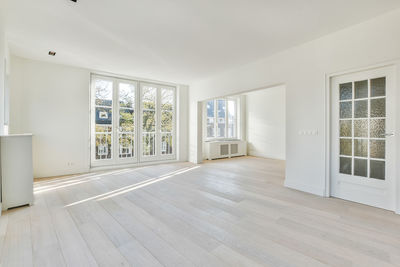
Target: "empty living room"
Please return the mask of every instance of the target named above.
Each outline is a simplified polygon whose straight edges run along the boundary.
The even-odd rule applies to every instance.
[[[0,267],[166,266],[237,267],[273,266],[351,266],[370,267],[400,266],[400,0],[35,0],[0,0]]]

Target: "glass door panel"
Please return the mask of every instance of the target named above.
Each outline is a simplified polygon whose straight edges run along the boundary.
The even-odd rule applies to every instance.
[[[156,115],[157,93],[157,88],[149,86],[143,86],[142,89],[142,156],[146,157],[155,156],[156,154],[156,124],[157,120]]]
[[[135,124],[135,114],[137,87],[136,82],[109,77],[92,75],[92,89],[91,93],[92,97],[92,113],[91,160],[91,166],[98,166],[127,163],[132,163],[137,161],[135,150],[135,133],[136,129]]]
[[[112,131],[113,124],[112,113],[113,99],[113,82],[108,80],[98,79],[94,79],[94,93],[95,125],[94,129],[95,139],[94,156],[95,160],[108,160],[112,159],[113,151],[113,147],[112,143],[113,139],[113,129]]]
[[[119,155],[118,155],[120,159],[133,158],[135,157],[135,99],[136,99],[135,95],[136,91],[135,84],[129,83],[119,83],[118,91],[119,105],[119,126],[117,131],[119,140],[118,144],[119,148]]]
[[[161,155],[173,155],[173,132],[174,126],[173,128],[174,114],[174,90],[166,88],[161,88]]]

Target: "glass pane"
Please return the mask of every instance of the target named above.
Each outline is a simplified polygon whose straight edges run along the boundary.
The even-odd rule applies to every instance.
[[[161,114],[161,131],[164,132],[172,132],[173,112],[171,111],[163,111]]]
[[[161,108],[164,110],[173,110],[174,96],[174,90],[170,89],[161,88]]]
[[[120,107],[134,108],[135,102],[135,87],[133,84],[123,83],[119,83],[119,101]]]
[[[226,105],[226,101],[224,100],[217,100],[217,108],[218,118],[224,119],[223,120],[225,123],[225,117]]]
[[[370,157],[373,158],[379,158],[384,159],[385,157],[385,140],[370,140]]]
[[[215,115],[214,102],[214,100],[209,100],[211,101],[208,101],[206,105],[207,107],[207,117],[212,117],[212,119]]]
[[[96,148],[95,146],[96,159],[100,160],[101,159],[111,159],[112,152],[111,149],[111,134],[96,134]]]
[[[341,137],[340,142],[340,155],[345,155],[352,156],[352,139],[342,139]]]
[[[225,137],[225,123],[218,123],[217,128],[218,137]]]
[[[365,159],[354,159],[354,175],[360,176],[367,177],[367,160]]]
[[[340,173],[347,174],[351,175],[352,171],[352,160],[351,158],[341,157],[340,158]]]
[[[207,137],[215,137],[215,128],[214,130],[215,117],[214,100],[209,100],[206,105],[207,113]]]
[[[120,109],[119,127],[119,131],[124,132],[133,132],[134,130],[134,111],[131,109]]]
[[[157,90],[156,88],[144,86],[143,88],[142,99],[142,104],[144,109],[155,109],[156,98],[156,94]]]
[[[343,137],[351,137],[352,135],[352,121],[350,120],[341,120],[340,123],[340,136]]]
[[[155,155],[155,133],[143,133],[142,138],[143,136],[143,155],[146,156],[151,156]]]
[[[364,139],[354,139],[354,156],[361,157],[367,157],[368,153],[368,140]]]
[[[217,100],[217,116],[218,114],[217,123],[217,137],[225,137],[225,129],[226,121],[225,123],[226,109],[226,101],[224,100]]]
[[[228,102],[228,118],[229,122],[233,122],[231,121],[235,120],[236,116],[236,105],[235,103],[237,102],[230,100],[226,101]]]
[[[111,127],[112,125],[112,110],[111,108],[97,107],[95,109],[96,116],[95,121],[96,127],[97,125],[102,126],[107,126]]]
[[[384,96],[385,96],[386,80],[386,78],[384,77],[380,77],[382,78],[371,79],[371,97]]]
[[[172,154],[172,135],[168,133],[164,134],[162,134],[161,147],[161,154],[165,155]]]
[[[101,80],[98,79],[94,81],[95,83],[95,104],[101,106],[112,106],[113,82],[109,81]]]
[[[155,130],[155,111],[149,110],[145,110],[147,111],[143,111],[143,131],[146,132],[154,132]]]
[[[352,83],[350,82],[351,83],[347,83],[341,84],[339,85],[340,91],[340,100],[343,100],[352,99]]]
[[[340,118],[352,118],[352,102],[341,102],[340,105]]]
[[[354,116],[356,118],[366,118],[368,115],[368,100],[359,100],[354,102],[354,107],[355,111]]]
[[[370,160],[370,178],[385,180],[385,161],[382,161]]]
[[[385,117],[386,115],[386,103],[385,98],[380,98],[378,99],[371,99],[371,117]]]
[[[359,81],[355,82],[355,97],[356,99],[361,98],[367,98],[368,96],[368,81],[366,80],[362,81]]]
[[[228,105],[228,138],[236,138],[236,101],[232,100],[229,100],[227,101]]]
[[[385,119],[371,119],[370,122],[370,137],[373,138],[380,138],[384,137],[385,131],[386,133],[385,124]]]
[[[354,136],[357,137],[368,137],[368,122],[365,118],[365,120],[354,120]]]
[[[228,124],[228,138],[235,138],[237,137],[236,130],[236,124]]]
[[[134,156],[134,135],[132,134],[120,134],[119,137],[119,157],[122,158],[130,158]]]
[[[110,132],[111,134],[112,130],[112,126],[110,125],[104,125],[96,124],[95,128],[95,132]]]
[[[209,118],[211,117],[207,118],[207,137],[215,137],[215,133],[214,130],[215,132],[214,122],[214,118]]]

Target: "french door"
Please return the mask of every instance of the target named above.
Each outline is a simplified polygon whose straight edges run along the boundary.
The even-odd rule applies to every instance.
[[[394,85],[394,69],[389,67],[334,77],[331,81],[331,184],[331,196],[390,210],[394,210],[395,200],[394,132],[395,122],[394,102],[395,98]]]
[[[141,115],[141,123],[140,134],[141,138],[140,153],[140,161],[148,161],[174,159],[175,155],[175,105],[176,100],[175,95],[175,88],[169,86],[145,83],[140,83]]]
[[[130,164],[139,162],[171,159],[175,159],[175,87],[145,83],[129,80],[96,75],[92,75],[91,80],[91,167],[110,165]]]

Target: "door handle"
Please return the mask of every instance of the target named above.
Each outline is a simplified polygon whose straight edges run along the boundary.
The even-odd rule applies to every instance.
[[[385,134],[381,134],[381,136],[386,137],[394,136],[394,133],[383,133]]]

